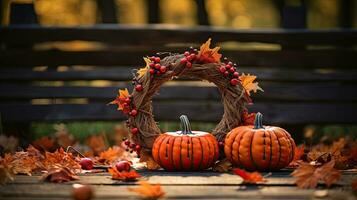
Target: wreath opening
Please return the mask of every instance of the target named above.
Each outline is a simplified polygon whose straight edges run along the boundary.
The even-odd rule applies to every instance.
[[[201,46],[199,51],[191,47],[190,49],[183,54],[170,54],[164,57],[160,54],[157,56],[148,57],[144,58],[146,66],[138,70],[134,76],[133,81],[134,89],[130,95],[127,89],[119,90],[119,94],[115,100],[109,104],[118,104],[118,109],[128,116],[126,123],[131,133],[131,139],[133,143],[127,142],[132,149],[136,151],[139,155],[141,150],[151,151],[155,139],[162,133],[155,120],[153,114],[152,97],[158,92],[160,88],[165,82],[181,77],[203,80],[213,83],[218,89],[220,93],[224,111],[222,118],[212,132],[220,144],[224,142],[225,135],[234,128],[240,125],[253,123],[254,115],[247,112],[246,105],[251,103],[250,95],[250,91],[262,90],[255,81],[256,76],[241,74],[237,71],[238,65],[230,61],[225,57],[221,63],[221,54],[218,52],[220,47],[210,48],[210,39]]]

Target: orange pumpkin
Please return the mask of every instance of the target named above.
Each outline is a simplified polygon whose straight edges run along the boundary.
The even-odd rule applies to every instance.
[[[255,118],[254,125],[236,127],[228,133],[225,140],[224,151],[227,158],[231,161],[233,165],[251,170],[261,170],[259,171],[277,170],[286,167],[293,159],[296,146],[294,141],[288,132],[280,127],[268,126],[263,126],[262,123],[263,116],[261,113],[257,113]]]
[[[212,166],[218,158],[219,152],[218,144],[214,136],[207,132],[197,131],[191,131],[190,125],[187,116],[183,115],[180,116],[182,131],[171,132],[167,132],[160,135],[154,142],[152,150],[152,154],[155,161],[162,167],[167,170],[172,171],[184,171],[199,170],[206,169]]]

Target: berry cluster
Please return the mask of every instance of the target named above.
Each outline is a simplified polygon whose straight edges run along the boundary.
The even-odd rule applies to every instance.
[[[143,91],[143,87],[139,82],[135,76],[132,80],[132,84],[135,85],[135,89],[138,93],[139,92]]]
[[[230,61],[225,57],[223,60],[225,60],[224,61],[219,69],[220,73],[222,73],[224,76],[229,78],[230,80],[230,84],[234,86],[236,86],[239,82],[239,74],[236,70],[237,64]]]
[[[192,62],[197,58],[198,50],[193,48],[194,47],[190,47],[190,50],[189,51],[185,51],[184,54],[185,57],[180,60],[181,65],[182,64],[186,64],[184,65],[188,68],[191,68],[192,66]]]
[[[156,75],[154,74],[158,75],[163,74],[167,71],[167,67],[163,65],[160,64],[161,59],[159,58],[161,57],[157,57],[154,56],[150,57],[151,63],[149,63],[149,67],[150,67],[149,71],[151,75]]]
[[[125,98],[123,105],[122,103],[123,109],[123,113],[126,114],[131,115],[129,116],[135,117],[138,113],[137,109],[133,106],[131,102],[132,102],[132,97],[130,94],[129,97]]]
[[[137,154],[139,156],[141,148],[142,147],[138,144],[136,144],[129,141],[131,140],[127,139],[124,138],[123,140],[125,145],[126,145],[126,151],[130,151],[128,152],[133,153],[135,151]]]

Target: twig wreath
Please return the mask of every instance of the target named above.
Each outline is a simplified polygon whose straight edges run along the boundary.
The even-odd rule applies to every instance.
[[[221,120],[212,132],[219,142],[223,142],[225,135],[232,129],[243,124],[252,124],[255,116],[247,112],[246,105],[252,102],[250,98],[250,91],[262,90],[254,80],[257,76],[241,74],[237,71],[237,64],[230,61],[225,57],[221,63],[222,54],[218,53],[220,47],[210,48],[211,38],[198,49],[191,48],[183,54],[172,54],[162,58],[159,56],[145,57],[146,66],[138,70],[133,79],[134,89],[130,95],[127,89],[119,90],[119,95],[109,104],[118,104],[118,109],[128,116],[127,125],[130,130],[132,143],[128,139],[124,142],[131,149],[139,154],[141,150],[151,150],[154,141],[162,132],[155,121],[153,114],[152,98],[159,90],[162,84],[173,79],[183,76],[211,82],[216,85],[221,95],[224,109],[224,113]]]

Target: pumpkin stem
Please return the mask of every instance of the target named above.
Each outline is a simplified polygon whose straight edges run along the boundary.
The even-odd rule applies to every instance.
[[[181,122],[181,126],[182,132],[180,133],[186,135],[189,134],[193,134],[191,130],[190,124],[187,116],[185,115],[181,115],[180,118]]]
[[[259,112],[258,112],[255,117],[254,125],[254,129],[264,129],[263,125],[262,121],[263,123],[263,115]]]

